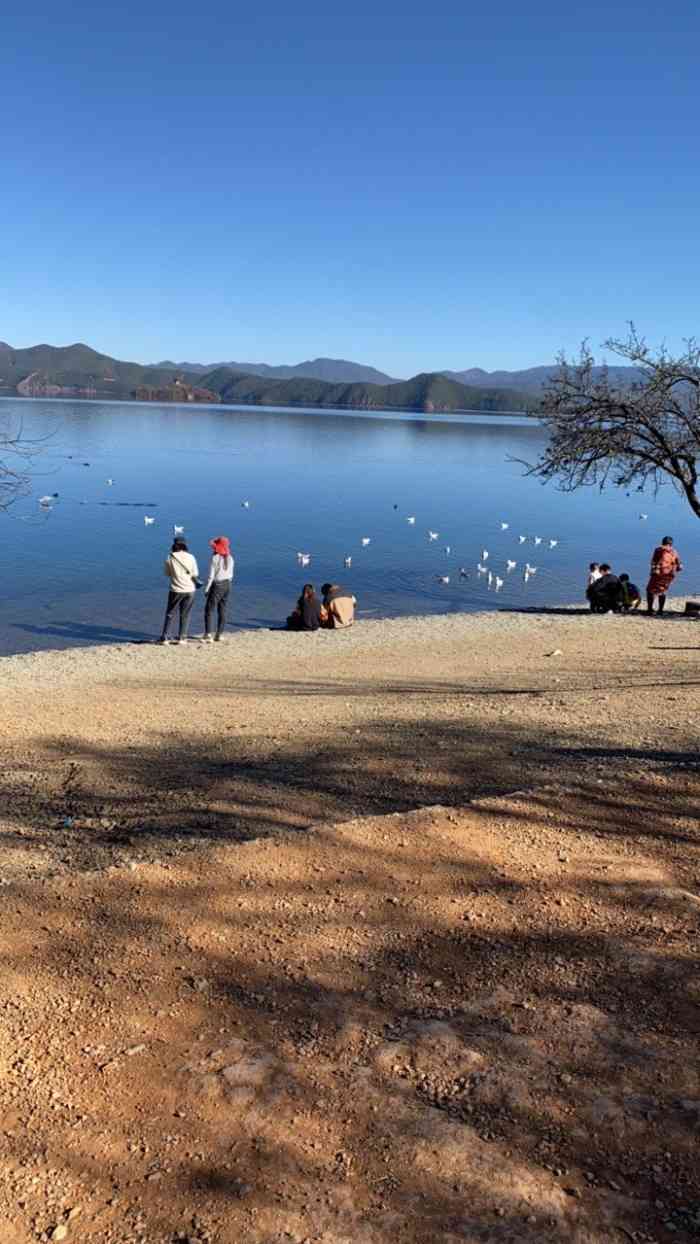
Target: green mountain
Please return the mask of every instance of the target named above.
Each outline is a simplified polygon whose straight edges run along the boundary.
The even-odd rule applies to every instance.
[[[200,383],[206,388],[218,393],[222,401],[231,404],[296,405],[359,409],[385,409],[430,411],[523,411],[533,404],[532,397],[513,390],[500,390],[496,388],[467,387],[439,373],[423,373],[409,380],[380,385],[364,383],[336,384],[305,378],[278,380],[241,374],[226,368],[219,368],[200,377]]]
[[[512,388],[502,388],[492,385],[466,385],[442,373],[423,373],[408,380],[379,384],[368,382],[330,382],[323,379],[297,375],[290,378],[248,374],[223,365],[208,372],[186,372],[171,363],[155,366],[121,361],[99,353],[82,343],[56,348],[45,344],[19,350],[0,342],[0,390],[25,396],[66,395],[127,400],[137,397],[158,400],[182,400],[183,389],[210,391],[225,403],[382,410],[387,409],[430,412],[485,411],[519,411],[536,405],[532,395]],[[197,395],[195,400],[206,400],[206,393]]]

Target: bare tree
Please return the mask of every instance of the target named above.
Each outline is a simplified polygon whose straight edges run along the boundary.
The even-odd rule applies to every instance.
[[[13,503],[30,491],[31,483],[31,463],[41,451],[43,442],[46,438],[33,439],[27,436],[21,421],[13,422],[10,418],[0,417],[0,512],[8,510]]]
[[[541,416],[550,434],[548,445],[536,465],[528,464],[528,474],[555,481],[565,492],[592,485],[602,489],[608,484],[641,490],[649,484],[656,490],[669,479],[684,496],[696,516],[700,517],[700,497],[698,493],[698,456],[700,452],[700,347],[693,339],[686,341],[684,351],[675,357],[664,347],[652,350],[631,324],[627,340],[608,339],[603,348],[623,359],[634,368],[630,385],[612,384],[606,367],[597,367],[587,342],[582,345],[578,360],[570,363],[563,354],[559,359],[559,369],[544,389]]]

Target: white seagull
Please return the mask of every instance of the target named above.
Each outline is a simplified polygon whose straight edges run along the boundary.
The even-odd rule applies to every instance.
[[[639,515],[639,519],[642,520],[647,520],[648,518],[648,514],[644,513],[640,513]]]
[[[39,505],[44,508],[50,508],[52,503],[53,498],[49,495],[44,495],[39,500]]]
[[[525,535],[519,535],[519,542],[521,545],[525,543],[527,538]]]
[[[506,563],[506,567],[508,572],[509,572],[515,569],[517,565],[516,560],[508,559]]]
[[[439,533],[429,530],[427,534],[428,534],[428,539],[431,541],[437,540],[439,537]]]
[[[527,568],[528,567],[526,567],[523,573],[523,580],[526,585],[529,580],[530,574]]]
[[[481,555],[481,559],[483,563],[484,562],[488,559],[489,555],[489,551],[485,549],[482,549]]]
[[[487,567],[479,562],[477,565],[477,570],[479,574],[487,574]]]
[[[410,525],[415,525],[416,520],[415,516],[411,516],[407,517],[406,522]]]
[[[347,555],[344,559],[344,566],[347,570],[351,567],[352,563],[352,557]]]
[[[244,500],[242,501],[241,502],[241,508],[249,509],[250,507],[250,501],[248,500]]]
[[[525,573],[529,575],[533,575],[537,573],[537,567],[533,566],[526,562],[525,569]]]
[[[174,536],[183,535],[185,530],[184,525],[174,525],[173,532]]]
[[[445,585],[449,584],[450,580],[449,576],[437,576],[438,581],[442,584]]]
[[[459,574],[461,578],[466,579],[469,577],[468,573],[465,567],[459,567]]]
[[[147,526],[155,524],[155,517],[146,515],[144,515],[144,525]]]
[[[371,537],[362,537],[361,542],[362,546],[365,547],[369,545],[371,541]]]
[[[497,592],[503,587],[504,581],[501,577],[496,576],[495,581],[495,586]]]
[[[509,523],[505,522],[501,522],[500,527],[501,525],[501,530],[505,531],[509,529]]]
[[[542,542],[542,537],[540,536],[535,536],[534,538],[533,536],[534,544],[539,546]]]
[[[494,578],[493,574],[489,569],[487,579],[489,589],[490,588],[492,584]]]
[[[307,553],[299,552],[297,555],[297,560],[301,566],[308,566],[310,563],[311,555]]]
[[[451,547],[452,546],[448,545],[444,547],[444,553],[448,556],[451,552]]]
[[[558,544],[558,539],[550,539],[549,541],[549,545],[550,549],[551,549],[555,548]]]
[[[114,482],[113,478],[107,478],[106,482],[107,486],[113,486]]]

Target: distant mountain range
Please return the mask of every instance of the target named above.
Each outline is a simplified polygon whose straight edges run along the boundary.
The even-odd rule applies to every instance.
[[[100,353],[81,343],[59,348],[44,344],[20,350],[0,341],[0,392],[16,392],[24,396],[67,396],[111,398],[125,400],[146,396],[155,400],[176,400],[186,391],[187,400],[202,401],[211,400],[237,404],[296,405],[369,409],[442,410],[512,410],[535,409],[543,386],[557,370],[554,364],[517,371],[488,371],[478,368],[455,371],[422,373],[408,380],[395,380],[374,368],[345,360],[319,358],[292,366],[227,363],[209,366],[201,364],[164,362],[148,365],[122,361]],[[637,375],[634,368],[610,367],[611,378],[625,386]]]
[[[332,359],[321,357],[294,365],[273,366],[263,363],[251,363],[225,362],[208,365],[184,362],[178,363],[167,361],[156,364],[159,369],[177,369],[190,374],[204,374],[223,369],[227,369],[241,374],[262,376],[271,379],[291,379],[302,377],[321,380],[330,383],[371,383],[383,385],[392,383],[394,378],[372,367],[341,359]]]
[[[445,371],[444,374],[465,385],[485,386],[508,389],[514,389],[531,394],[541,394],[542,388],[558,370],[556,363],[517,371],[500,370],[489,372],[480,368],[472,368],[461,371]],[[621,366],[608,366],[608,375],[613,382],[624,386],[630,383],[638,375],[637,368]],[[594,372],[600,374],[603,368],[595,368]]]
[[[79,343],[66,347],[54,347],[44,344],[18,350],[4,343],[0,345],[0,390],[18,393],[22,396],[60,396],[167,401],[222,401],[228,403],[380,410],[384,409],[455,412],[465,410],[514,411],[537,405],[526,392],[489,386],[467,386],[441,373],[423,373],[408,380],[378,384],[370,381],[333,381],[296,374],[289,378],[247,373],[225,365],[209,370],[188,370],[173,364],[146,365],[113,359]],[[341,361],[340,368],[361,367]],[[331,364],[333,360],[316,360],[317,364]],[[372,375],[383,375],[369,368]]]

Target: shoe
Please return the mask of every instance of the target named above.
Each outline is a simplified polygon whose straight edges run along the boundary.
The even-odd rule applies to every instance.
[[[169,638],[165,637],[160,637],[156,642],[160,645],[169,645],[171,642]]]
[[[221,636],[218,632],[213,638],[213,642],[220,642],[221,638]]]
[[[182,638],[177,638],[172,641],[175,644],[185,646],[188,642],[188,637],[180,637]]]
[[[213,643],[214,641],[213,637],[209,634],[205,634],[200,637],[200,642],[205,643]]]

